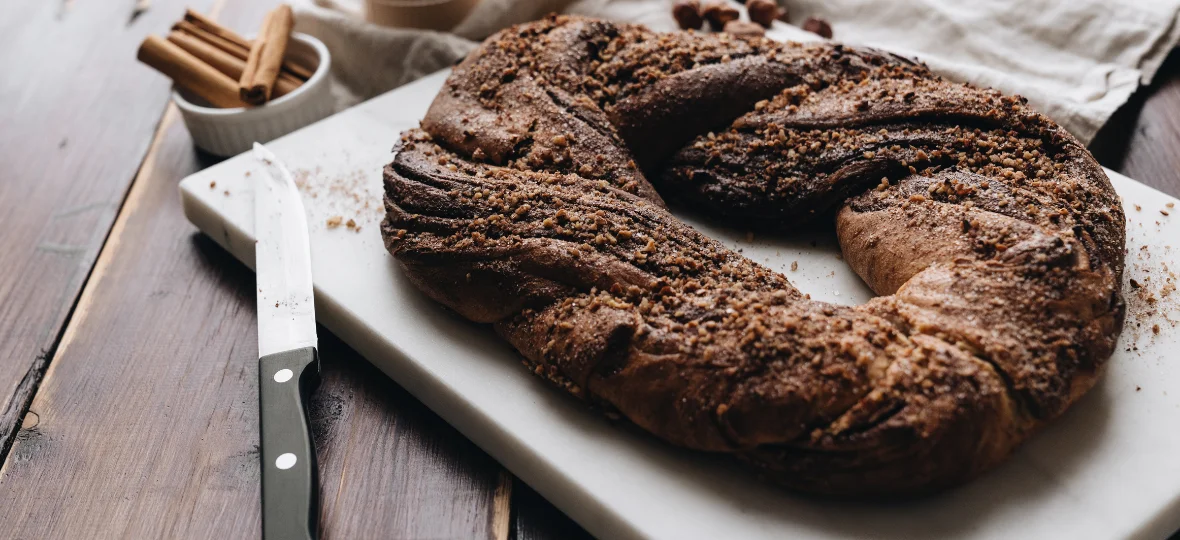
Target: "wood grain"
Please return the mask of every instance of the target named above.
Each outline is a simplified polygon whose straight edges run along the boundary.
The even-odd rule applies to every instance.
[[[256,430],[257,405],[250,397],[257,377],[244,357],[252,354],[250,286],[232,282],[232,259],[212,250],[198,251],[182,232],[173,176],[153,174],[158,170],[188,171],[200,166],[185,142],[184,129],[174,111],[165,116],[159,137],[130,193],[28,414],[37,420],[24,424],[0,473],[0,521],[12,527],[6,532],[16,538],[152,538],[197,536],[232,538],[252,535],[259,528],[257,512],[245,511],[258,506]]]
[[[324,364],[324,379],[312,405],[312,423],[320,462],[323,538],[484,538],[500,540],[507,538],[507,529],[496,524],[502,467],[394,382],[321,327],[321,354]],[[245,281],[254,282],[247,274]]]
[[[25,538],[249,538],[259,534],[256,327],[253,274],[184,221],[175,186],[181,177],[202,167],[175,110],[170,109],[161,125],[161,133],[131,191],[30,410],[31,421],[21,430],[0,473],[0,519],[10,536]],[[324,380],[312,409],[321,465],[324,537],[496,538],[492,509],[500,474],[498,465],[343,344],[322,330]]]
[[[0,536],[22,538],[250,538],[259,535],[256,327],[253,274],[188,224],[181,211],[176,185],[182,177],[210,164],[196,154],[175,109],[170,109],[106,243],[0,475]],[[323,381],[312,408],[322,480],[322,523],[324,538],[505,538],[508,530],[505,512],[511,489],[504,486],[500,466],[339,341],[322,329]],[[227,4],[226,17],[254,21],[268,6],[255,3]]]
[[[24,411],[38,385],[66,321],[147,148],[168,97],[168,80],[133,61],[135,48],[149,30],[166,28],[170,21],[181,16],[185,3],[206,10],[210,0],[156,0],[153,8],[132,20],[133,2],[61,2],[38,0],[5,1],[0,23],[0,158],[0,298],[0,460],[7,450]]]
[[[523,482],[514,478],[513,495],[513,538],[517,540],[579,540],[592,538],[590,535]]]

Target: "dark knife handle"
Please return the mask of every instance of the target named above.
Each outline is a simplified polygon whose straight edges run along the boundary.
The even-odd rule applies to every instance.
[[[318,531],[318,477],[315,453],[308,420],[307,405],[311,394],[319,383],[318,352],[314,346],[265,356],[259,360],[261,465],[262,477],[263,539],[268,540],[316,539]]]

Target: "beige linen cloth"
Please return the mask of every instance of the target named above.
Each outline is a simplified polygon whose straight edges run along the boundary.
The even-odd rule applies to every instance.
[[[1180,41],[1179,0],[786,0],[791,22],[798,24],[811,15],[830,21],[836,41],[881,48],[920,60],[945,77],[1025,96],[1031,103],[1086,143],[1139,86],[1149,82],[1170,50]],[[479,40],[508,25],[532,20],[551,12],[573,13],[644,24],[656,30],[676,30],[670,11],[671,0],[482,0],[468,17],[449,33],[377,27],[357,18],[355,0],[302,0],[296,3],[296,29],[319,37],[332,51],[334,83],[341,109],[453,64],[474,48]],[[767,35],[778,40],[812,41],[820,37],[778,21]]]

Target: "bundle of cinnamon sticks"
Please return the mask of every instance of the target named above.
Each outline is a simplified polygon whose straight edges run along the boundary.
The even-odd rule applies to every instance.
[[[293,25],[293,15],[290,5],[282,4],[267,14],[255,40],[251,41],[195,11],[187,10],[183,20],[177,23],[167,37],[148,36],[138,49],[138,59],[171,78],[179,86],[201,97],[216,107],[225,108],[264,104],[269,100],[289,93],[306,81],[313,74],[311,69],[284,58]]]

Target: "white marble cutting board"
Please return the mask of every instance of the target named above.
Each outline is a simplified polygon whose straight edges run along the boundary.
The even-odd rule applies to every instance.
[[[379,236],[381,172],[399,132],[416,125],[446,76],[445,71],[393,91],[271,143],[269,147],[296,172],[308,208],[318,319],[327,327],[596,536],[604,538],[1072,538],[1163,538],[1180,527],[1180,362],[1180,293],[1173,292],[1180,256],[1180,209],[1165,206],[1175,199],[1112,172],[1111,178],[1126,203],[1129,235],[1128,275],[1128,322],[1106,378],[1074,408],[1023,447],[1005,465],[962,488],[925,500],[886,504],[847,504],[816,501],[765,485],[726,460],[674,449],[631,428],[614,425],[527,372],[511,349],[489,331],[449,313],[413,289],[384,250]],[[697,227],[788,276],[801,289],[818,299],[847,304],[864,302],[871,294],[840,259],[832,233],[803,233],[793,238],[761,237],[689,219]],[[253,178],[263,170],[245,154],[191,176],[181,184],[185,213],[194,224],[248,265],[253,265]],[[335,215],[344,223],[336,228],[327,224]]]

